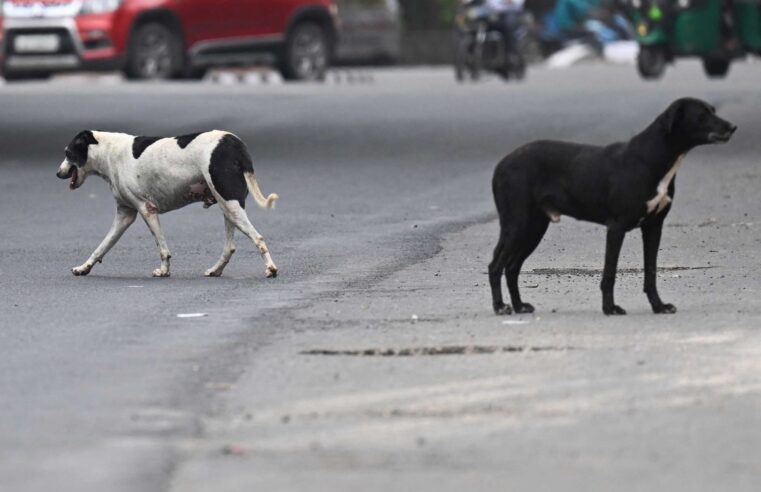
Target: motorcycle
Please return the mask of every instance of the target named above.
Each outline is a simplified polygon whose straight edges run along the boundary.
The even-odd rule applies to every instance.
[[[485,71],[496,73],[505,80],[514,79],[524,79],[526,70],[526,63],[522,48],[529,37],[529,29],[526,16],[522,10],[523,0],[502,0],[513,8],[499,11],[490,8],[486,0],[462,0],[458,8],[455,25],[455,75],[458,82],[464,82],[468,76],[473,81],[479,80]],[[505,39],[506,34],[509,38]]]

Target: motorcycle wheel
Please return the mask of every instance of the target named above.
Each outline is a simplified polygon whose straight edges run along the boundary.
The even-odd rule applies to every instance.
[[[461,83],[465,82],[467,66],[466,67],[467,55],[467,42],[463,39],[462,35],[458,33],[455,42],[456,44],[454,66],[456,82]]]
[[[512,73],[514,77],[518,80],[524,80],[526,75],[526,65],[524,57],[521,53],[515,53],[512,57]]]
[[[504,81],[506,82],[512,79],[519,80],[524,80],[526,73],[526,65],[523,56],[519,53],[514,53],[516,54],[509,55],[503,66],[497,72]]]
[[[473,50],[471,61],[469,67],[470,76],[473,81],[480,81],[483,69],[483,43],[476,41]]]
[[[722,78],[726,77],[730,67],[730,61],[725,59],[703,59],[703,64],[704,70],[707,76],[711,78]]]
[[[656,46],[642,46],[637,61],[638,70],[642,78],[649,80],[653,80],[661,78],[665,70],[667,61],[666,52],[662,47]]]

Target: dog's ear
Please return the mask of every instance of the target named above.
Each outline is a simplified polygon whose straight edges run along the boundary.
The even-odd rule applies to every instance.
[[[77,144],[86,145],[97,145],[98,143],[97,139],[94,136],[92,131],[88,130],[83,130],[77,134],[74,140]]]
[[[666,130],[669,134],[673,133],[676,128],[681,121],[684,115],[684,100],[678,100],[671,104],[664,114],[664,125]]]
[[[96,145],[99,143],[91,131],[85,130],[77,134],[66,148],[66,156],[69,161],[80,167],[84,166],[87,162],[89,145]]]

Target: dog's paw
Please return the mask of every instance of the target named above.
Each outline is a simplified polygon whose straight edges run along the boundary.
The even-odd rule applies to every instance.
[[[653,312],[656,314],[674,314],[677,312],[677,308],[674,305],[670,304],[662,304],[659,306],[653,306]]]
[[[494,306],[494,310],[495,314],[499,316],[506,315],[511,315],[513,311],[509,305],[501,304],[502,305]]]
[[[625,315],[627,314],[625,310],[619,306],[615,305],[610,305],[612,306],[605,306],[603,307],[603,311],[605,315]]]
[[[158,278],[165,278],[170,276],[170,273],[168,269],[162,268],[158,268],[152,272],[152,276]]]
[[[536,310],[535,309],[532,305],[527,303],[524,303],[519,306],[515,306],[515,313],[518,314],[528,314],[532,313]]]
[[[278,269],[276,266],[272,265],[267,267],[265,274],[266,278],[276,278],[278,275]]]
[[[223,271],[220,269],[216,269],[212,268],[204,272],[205,277],[219,277],[222,275]]]
[[[72,268],[71,271],[75,276],[85,276],[89,274],[93,266],[86,264],[80,266]]]

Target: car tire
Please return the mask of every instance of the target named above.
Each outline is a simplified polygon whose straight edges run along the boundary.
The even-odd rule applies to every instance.
[[[330,38],[325,29],[317,23],[307,21],[296,24],[287,34],[285,49],[280,61],[280,72],[285,80],[298,81],[321,81],[325,79],[330,60],[331,51]]]
[[[724,78],[728,74],[730,66],[730,60],[722,59],[703,59],[703,64],[704,70],[707,76],[711,78]]]
[[[135,80],[165,80],[177,76],[182,70],[183,52],[182,41],[171,29],[162,23],[150,22],[138,26],[134,31],[130,39],[125,74],[128,79]]]
[[[666,52],[661,46],[641,46],[637,61],[638,70],[642,78],[648,80],[656,80],[661,78],[665,71],[666,65],[668,60]]]

